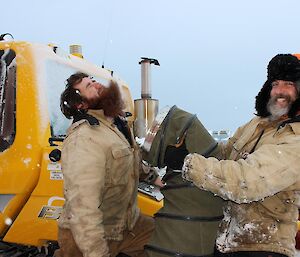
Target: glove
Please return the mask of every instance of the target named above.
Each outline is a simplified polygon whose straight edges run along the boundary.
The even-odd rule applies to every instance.
[[[172,145],[168,145],[166,149],[165,156],[165,162],[167,167],[172,169],[175,170],[181,170],[182,167],[184,162],[184,159],[189,153],[186,147],[185,143],[184,142],[181,146],[177,147]]]
[[[191,166],[191,164],[192,154],[189,154],[189,156],[188,154],[184,160],[184,164],[182,168],[182,178],[188,181],[192,182],[192,180],[190,176],[189,175],[189,170]]]

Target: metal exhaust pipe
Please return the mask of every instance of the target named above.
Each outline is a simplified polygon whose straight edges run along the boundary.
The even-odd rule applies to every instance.
[[[82,51],[82,46],[77,44],[72,44],[74,45],[70,45],[69,48],[70,54],[76,56],[80,58],[83,58]]]
[[[134,126],[134,133],[136,137],[141,138],[145,138],[147,131],[150,127],[158,112],[159,105],[159,101],[156,99],[152,99],[151,76],[151,64],[155,65],[160,66],[158,60],[151,58],[141,57],[142,60],[138,63],[141,65],[141,99],[136,99],[134,102],[135,117]]]

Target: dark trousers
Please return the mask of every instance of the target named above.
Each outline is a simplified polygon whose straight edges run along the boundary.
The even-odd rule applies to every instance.
[[[121,241],[107,241],[111,257],[116,257],[118,254],[123,253],[126,255],[133,257],[145,257],[144,245],[148,242],[154,229],[154,218],[146,216],[141,214],[138,219],[132,231],[124,231],[123,234],[124,239]],[[58,241],[60,249],[56,250],[54,256],[57,257],[83,257],[83,256],[74,239],[71,230],[59,228]],[[125,256],[121,254],[120,256]]]
[[[279,253],[260,251],[243,251],[228,253],[222,253],[217,250],[215,250],[214,255],[214,257],[287,257],[287,255],[279,254]]]
[[[132,231],[123,231],[123,237],[124,237],[123,241],[108,241],[108,245],[110,250],[110,257],[116,257],[119,253],[123,253],[129,256],[134,257],[146,257],[144,249],[145,244],[147,244],[154,230],[154,218],[146,216],[141,214],[138,219]]]

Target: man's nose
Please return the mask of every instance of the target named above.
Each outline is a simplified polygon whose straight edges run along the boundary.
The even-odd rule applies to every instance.
[[[277,87],[273,89],[273,93],[277,95],[282,94],[286,92],[284,87],[278,86],[280,87]]]
[[[94,82],[93,85],[93,87],[97,89],[101,88],[101,84],[97,82]]]

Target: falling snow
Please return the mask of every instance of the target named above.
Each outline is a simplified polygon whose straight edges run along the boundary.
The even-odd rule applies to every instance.
[[[12,224],[12,220],[10,218],[6,218],[5,220],[5,224],[9,226]]]
[[[31,158],[25,158],[24,160],[23,158],[23,162],[27,167],[31,161]]]

